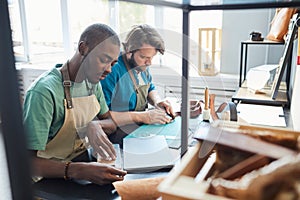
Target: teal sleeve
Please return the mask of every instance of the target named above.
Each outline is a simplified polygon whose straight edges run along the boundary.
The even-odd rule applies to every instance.
[[[28,149],[35,150],[44,150],[46,146],[48,140],[53,113],[53,102],[48,98],[39,92],[32,91],[28,91],[24,102],[23,113],[24,126],[26,131]]]
[[[104,114],[109,111],[109,109],[106,103],[104,95],[102,89],[101,84],[98,84],[99,89],[98,90],[98,98],[97,96],[100,106],[100,110],[99,114],[101,115]]]

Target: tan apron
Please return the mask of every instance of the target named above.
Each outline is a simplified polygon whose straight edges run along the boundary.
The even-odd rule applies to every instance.
[[[124,62],[131,79],[133,83],[135,92],[136,92],[137,100],[136,104],[135,111],[145,111],[145,110],[147,107],[148,101],[147,101],[149,86],[150,88],[150,83],[143,85],[138,85],[132,71],[132,69],[130,69],[128,62],[126,58],[125,53],[123,56],[123,60]]]
[[[128,72],[133,83],[134,89],[136,93],[137,97],[137,103],[136,101],[135,111],[144,111],[147,107],[148,102],[147,100],[148,94],[148,90],[150,86],[150,84],[149,83],[145,85],[138,85],[132,71],[129,66],[128,62],[124,54],[122,57]],[[142,124],[136,123],[138,124],[134,123],[133,124],[129,124],[121,126],[118,127],[117,131],[109,136],[110,140],[114,143],[118,143],[122,145],[123,138],[125,137],[140,126]]]
[[[38,151],[38,156],[49,159],[54,159],[67,161],[71,160],[86,150],[85,145],[82,139],[78,135],[76,130],[80,129],[87,126],[86,125],[96,117],[100,110],[100,106],[98,100],[94,94],[85,97],[71,98],[70,90],[71,84],[68,72],[68,64],[62,67],[61,72],[63,76],[63,82],[65,94],[64,104],[65,110],[65,116],[64,123],[54,138],[46,145],[46,149],[43,151]]]

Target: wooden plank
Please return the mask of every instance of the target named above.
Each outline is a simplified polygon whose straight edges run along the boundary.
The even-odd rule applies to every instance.
[[[265,156],[260,155],[256,154],[241,162],[236,165],[219,174],[217,177],[226,179],[231,180],[238,178],[251,171],[259,168],[262,167],[270,162],[270,159]]]
[[[209,126],[211,127],[205,127],[200,129],[195,133],[194,138],[203,141],[208,141],[216,144],[220,144],[237,149],[244,150],[242,151],[250,152],[267,156],[273,158],[277,159],[287,155],[295,155],[296,152],[287,148],[277,145],[260,140],[247,135],[236,133],[238,132],[230,132],[229,130],[225,130],[218,127]]]

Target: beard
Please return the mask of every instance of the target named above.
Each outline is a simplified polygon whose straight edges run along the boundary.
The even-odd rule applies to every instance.
[[[128,60],[128,63],[131,69],[133,69],[137,67],[138,67],[138,65],[134,59],[134,54],[133,52],[131,56]]]

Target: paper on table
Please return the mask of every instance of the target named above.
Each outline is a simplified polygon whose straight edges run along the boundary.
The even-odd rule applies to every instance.
[[[239,119],[246,121],[247,123],[259,125],[275,126],[280,127],[286,127],[286,123],[285,121],[283,109],[282,107],[274,106],[269,106],[250,104],[238,104],[237,108]]]
[[[173,166],[179,157],[179,152],[176,151],[175,153],[169,149],[166,141],[164,136],[160,135],[151,136],[142,138],[123,138],[123,142],[124,170],[133,172],[155,170],[163,168],[169,168]]]
[[[276,65],[263,65],[256,67],[252,68],[248,71],[246,79],[247,79],[247,87],[255,91],[258,90],[263,89],[268,82],[271,82],[273,78],[272,77],[272,71],[274,71],[277,67],[278,69],[278,64],[274,64]]]

